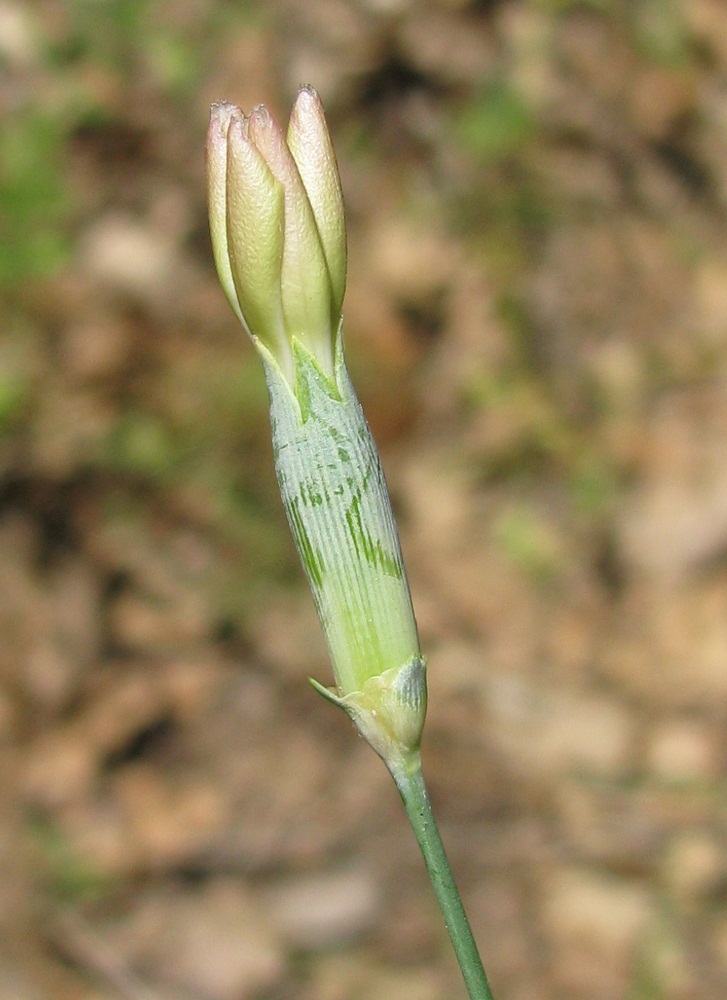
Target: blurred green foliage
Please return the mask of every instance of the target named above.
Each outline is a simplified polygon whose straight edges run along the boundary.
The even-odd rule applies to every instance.
[[[563,558],[558,539],[553,528],[533,510],[523,504],[509,507],[497,520],[494,531],[495,539],[513,563],[537,584],[546,585],[554,579],[563,562]]]
[[[659,65],[672,68],[679,68],[688,65],[690,56],[689,49],[689,40],[683,6],[678,0],[641,0],[628,8],[629,26],[636,49],[647,59]]]
[[[526,103],[512,86],[505,79],[495,79],[488,83],[477,93],[464,103],[454,121],[455,136],[460,146],[483,162],[499,162],[513,155],[536,136],[536,120]]]
[[[183,445],[174,434],[163,418],[140,410],[130,410],[123,413],[112,429],[102,454],[102,460],[114,470],[153,481],[165,482],[181,464],[183,456]]]
[[[93,901],[109,891],[110,885],[109,877],[95,870],[88,860],[80,856],[57,823],[48,818],[37,818],[28,826],[39,861],[40,874],[49,896],[60,903],[70,906]]]
[[[21,422],[29,407],[32,395],[32,382],[31,367],[29,363],[29,345],[23,342],[23,337],[16,331],[7,330],[4,337],[0,342],[0,438],[10,435]]]
[[[0,153],[0,288],[11,289],[47,275],[69,258],[72,246],[69,230],[72,206],[64,172],[67,125],[56,116],[43,109],[30,107],[11,117],[6,123]]]

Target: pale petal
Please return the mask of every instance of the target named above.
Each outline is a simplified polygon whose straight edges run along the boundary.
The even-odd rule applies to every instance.
[[[290,338],[294,337],[307,346],[327,375],[334,376],[333,343],[337,321],[332,322],[330,279],[315,219],[301,177],[281,130],[264,107],[258,107],[250,115],[249,136],[284,189],[285,195],[285,232],[282,268],[282,302],[286,329]]]
[[[242,118],[242,111],[236,106],[226,102],[212,104],[207,135],[206,158],[210,232],[214,258],[219,278],[224,292],[233,310],[241,323],[245,324],[234,283],[229,257],[227,233],[227,140],[229,127],[232,120]]]
[[[227,213],[227,234],[232,278],[249,331],[266,344],[286,372],[291,371],[290,346],[285,335],[281,297],[281,275],[284,233],[284,195],[282,187],[268,168],[263,158],[248,137],[247,122],[235,119],[229,126],[228,143],[226,203]]]
[[[287,142],[297,166],[313,211],[331,281],[333,315],[340,315],[345,290],[347,255],[345,222],[342,189],[335,154],[326,123],[322,104],[315,90],[309,86],[300,90],[291,114],[287,135]]]

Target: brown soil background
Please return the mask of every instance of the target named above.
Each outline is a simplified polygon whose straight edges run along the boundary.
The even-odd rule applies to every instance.
[[[323,643],[283,519],[272,471],[262,375],[215,282],[207,233],[202,149],[210,102],[267,103],[284,119],[299,83],[313,83],[323,97],[340,160],[349,218],[351,268],[345,314],[349,361],[390,479],[430,674],[430,710],[424,750],[433,799],[498,1000],[719,1000],[727,995],[727,7],[717,0],[637,0],[620,3],[370,0],[249,3],[0,1],[0,106],[5,127],[0,162],[0,631],[0,997],[6,1000],[450,1000],[464,992],[397,796],[379,761],[305,679],[330,680]]]

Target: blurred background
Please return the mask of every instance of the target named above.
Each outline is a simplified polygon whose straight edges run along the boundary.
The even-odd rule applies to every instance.
[[[274,486],[263,373],[217,286],[207,231],[202,152],[210,102],[225,97],[247,108],[263,100],[284,120],[301,82],[320,90],[338,153],[347,204],[351,254],[345,320],[350,367],[385,460],[430,671],[431,706],[424,751],[433,800],[498,1000],[719,1000],[727,991],[727,6],[720,0],[322,0],[225,3],[221,0],[0,0],[0,635],[0,998],[7,1000],[441,1000],[465,995],[401,806],[383,765],[305,679],[331,681],[324,646]]]

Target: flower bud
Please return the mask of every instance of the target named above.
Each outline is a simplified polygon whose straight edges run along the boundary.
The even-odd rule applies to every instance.
[[[310,586],[332,660],[336,692],[314,685],[349,714],[362,734],[388,763],[417,748],[426,712],[425,672],[397,530],[379,457],[344,363],[340,321],[346,269],[346,241],[340,181],[320,102],[312,89],[303,87],[295,104],[286,138],[264,106],[256,107],[248,117],[229,103],[213,106],[208,138],[208,177],[212,241],[220,280],[234,311],[247,329],[263,361],[269,393],[275,465],[285,512]]]
[[[265,107],[260,105],[247,116],[237,107],[223,102],[212,107],[207,146],[207,165],[211,234],[216,265],[223,288],[235,312],[255,342],[265,345],[291,383],[293,379],[292,344],[295,339],[308,349],[326,376],[334,376],[334,352],[345,283],[346,257],[345,225],[339,176],[320,101],[312,88],[303,88],[294,106],[289,131],[290,143]]]

